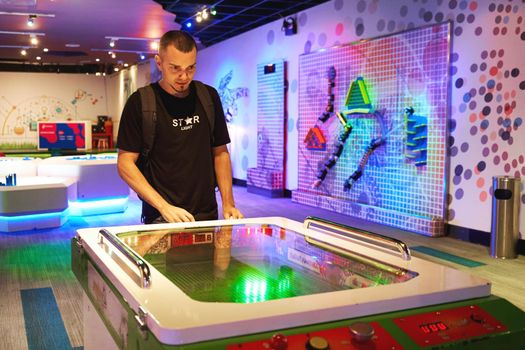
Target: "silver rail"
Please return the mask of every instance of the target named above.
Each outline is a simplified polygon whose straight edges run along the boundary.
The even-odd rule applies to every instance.
[[[112,234],[106,229],[102,229],[99,231],[100,237],[100,244],[104,243],[103,242],[104,238],[110,243],[118,250],[133,264],[139,269],[140,277],[141,275],[142,288],[149,288],[151,284],[151,276],[150,272],[149,267],[143,259],[130,249],[121,242]]]
[[[329,231],[337,234],[343,236],[385,247],[398,251],[403,259],[408,261],[411,260],[411,255],[408,246],[403,242],[397,239],[363,230],[340,224],[316,217],[307,217],[303,223],[304,227],[308,229],[313,225],[329,230]]]

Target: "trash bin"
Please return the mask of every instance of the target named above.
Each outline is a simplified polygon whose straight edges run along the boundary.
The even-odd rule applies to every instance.
[[[495,176],[493,179],[493,191],[491,237],[491,256],[495,258],[510,259],[517,258],[517,246],[519,238],[519,217],[520,195],[520,178],[516,178],[507,176]]]

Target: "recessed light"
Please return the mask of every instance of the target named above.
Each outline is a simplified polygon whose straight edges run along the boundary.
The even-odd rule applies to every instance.
[[[65,44],[65,46],[71,48],[75,48],[80,47],[80,44],[74,43],[69,43]]]

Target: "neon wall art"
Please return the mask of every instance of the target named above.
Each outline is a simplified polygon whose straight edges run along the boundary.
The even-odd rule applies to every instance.
[[[450,23],[441,23],[391,35],[340,46],[299,56],[299,131],[298,187],[292,197],[293,201],[428,235],[438,236],[444,234],[445,214],[447,129],[449,90]],[[325,138],[326,148],[312,147],[321,134]],[[323,179],[318,175],[326,170]],[[329,82],[327,102],[327,78]]]

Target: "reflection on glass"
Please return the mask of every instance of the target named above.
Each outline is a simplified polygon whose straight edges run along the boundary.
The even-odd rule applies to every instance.
[[[248,303],[305,295],[404,282],[416,276],[415,272],[378,262],[369,257],[363,257],[357,252],[350,252],[309,243],[302,234],[273,225],[245,225],[219,226],[178,230],[158,230],[142,232],[129,232],[118,235],[127,245],[146,260],[190,297],[198,301]]]

